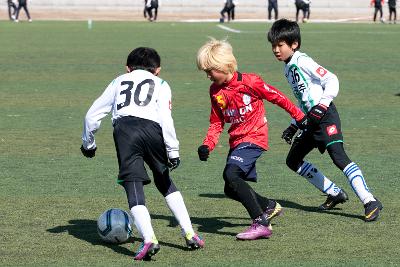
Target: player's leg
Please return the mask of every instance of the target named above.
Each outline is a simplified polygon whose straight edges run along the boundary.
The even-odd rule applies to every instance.
[[[286,163],[289,168],[303,177],[323,193],[328,195],[328,199],[334,198],[340,194],[341,190],[337,185],[318,170],[316,166],[309,162],[304,161],[304,157],[311,151],[315,148],[315,143],[311,134],[300,133],[294,140],[291,148],[286,159]],[[323,209],[330,209],[340,202],[336,201],[327,201],[318,208]]]
[[[27,5],[26,3],[23,7],[29,21],[31,21],[30,13],[29,12],[27,6]]]
[[[383,207],[379,200],[376,199],[369,190],[366,182],[361,170],[356,163],[352,162],[348,157],[344,150],[342,143],[334,143],[327,147],[328,152],[335,165],[341,170],[348,179],[351,186],[353,190],[363,204],[365,208],[365,221],[372,221],[378,218],[380,211]]]
[[[228,152],[227,162],[223,174],[223,178],[225,182],[224,191],[227,196],[239,202],[244,206],[253,222],[251,226],[243,232],[237,235],[237,239],[244,239],[251,240],[263,237],[269,237],[272,233],[269,228],[270,222],[268,216],[265,212],[269,206],[269,202],[268,198],[263,197],[256,193],[250,185],[244,180],[255,181],[257,180],[255,165],[256,160],[260,157],[264,150],[255,144],[249,143],[243,143]]]
[[[279,19],[278,18],[278,5],[276,1],[274,4],[274,5],[275,20]]]
[[[272,16],[272,11],[273,7],[272,9],[272,4],[269,4],[268,7],[268,19],[271,20]]]
[[[119,167],[118,183],[124,186],[127,195],[129,207],[136,227],[139,233],[143,237],[143,241],[135,255],[135,260],[141,260],[151,258],[154,254],[158,252],[160,248],[151,223],[151,218],[148,210],[145,204],[143,185],[150,183],[144,164],[143,153],[145,149],[143,140],[147,137],[143,134],[142,127],[146,128],[153,122],[133,117],[124,117],[115,121],[113,134]]]
[[[191,249],[198,249],[204,247],[205,243],[201,236],[195,233],[193,228],[192,223],[181,193],[176,187],[170,177],[168,168],[162,174],[157,171],[153,171],[155,185],[159,191],[164,197],[167,205],[176,219],[182,230],[182,234],[185,239],[187,247]]]
[[[238,166],[233,164],[227,164],[224,170],[223,177],[225,181],[225,192],[227,196],[233,196],[233,199],[238,200],[245,208],[249,214],[253,222],[250,227],[243,232],[238,234],[236,237],[241,240],[252,240],[263,237],[268,238],[272,233],[269,228],[270,222],[266,215],[265,216],[264,211],[259,203],[255,192],[246,181],[242,180],[245,175],[242,169]]]
[[[144,159],[152,171],[155,184],[158,190],[164,197],[167,205],[181,227],[187,246],[192,249],[196,249],[204,247],[204,240],[198,235],[197,235],[193,229],[190,217],[181,194],[171,179],[168,167],[168,162],[167,153],[164,140],[162,136],[162,129],[157,123],[146,127],[147,132],[146,135],[148,140],[145,145],[145,154]]]

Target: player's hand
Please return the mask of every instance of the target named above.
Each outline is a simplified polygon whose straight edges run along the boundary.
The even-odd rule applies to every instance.
[[[178,167],[180,164],[180,158],[179,157],[175,158],[169,159],[168,166],[169,167],[171,171],[177,168],[178,168]]]
[[[315,106],[311,108],[312,109],[308,112],[307,116],[312,126],[313,125],[318,125],[326,113],[328,107],[322,104],[319,104]]]
[[[84,156],[88,158],[93,158],[95,155],[96,149],[97,151],[97,147],[93,148],[95,149],[86,150],[83,146],[83,144],[80,148],[81,151]]]
[[[294,136],[299,128],[296,125],[292,124],[288,127],[288,128],[283,131],[281,138],[285,140],[289,145],[292,143],[292,140]]]
[[[307,116],[305,115],[303,118],[298,121],[296,121],[296,126],[297,124],[298,129],[304,130],[304,129],[308,128],[309,124],[309,120]]]
[[[207,160],[209,156],[210,150],[209,152],[209,147],[206,145],[201,145],[200,147],[199,145],[198,151],[199,159],[202,161],[207,161]]]

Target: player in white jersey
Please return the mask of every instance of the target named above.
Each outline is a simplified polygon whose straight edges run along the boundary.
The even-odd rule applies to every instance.
[[[180,163],[179,152],[179,143],[177,139],[171,113],[171,90],[167,82],[158,77],[160,70],[160,57],[154,49],[145,47],[140,47],[133,50],[128,56],[126,67],[127,73],[115,78],[108,86],[103,93],[92,105],[85,116],[81,150],[84,156],[90,158],[94,157],[97,148],[94,135],[99,128],[102,120],[108,113],[112,112],[113,135],[118,159],[119,169],[118,183],[124,187],[127,196],[129,208],[134,219],[135,226],[143,238],[143,242],[135,255],[135,260],[143,260],[150,259],[160,248],[152,226],[149,212],[145,205],[145,199],[143,186],[151,182],[147,174],[144,163],[148,165],[152,172],[155,185],[161,194],[165,197],[165,201],[180,225],[187,245],[191,249],[204,248],[204,241],[194,231],[181,194],[173,183],[169,174],[169,166],[172,170],[178,167]]]
[[[339,89],[339,83],[337,77],[305,54],[299,51],[301,43],[300,26],[295,22],[284,19],[280,19],[274,23],[268,33],[268,40],[271,44],[273,53],[278,60],[285,63],[284,73],[303,112],[307,114],[309,121],[309,126],[305,131],[301,131],[294,139],[292,144],[292,140],[298,129],[294,121],[283,133],[282,138],[288,143],[292,145],[286,160],[288,167],[305,178],[322,192],[328,195],[327,200],[319,207],[322,211],[334,208],[337,204],[345,202],[348,198],[347,194],[319,171],[314,165],[304,160],[304,157],[316,147],[323,153],[327,150],[333,162],[344,174],[348,179],[353,190],[364,205],[365,211],[365,221],[369,222],[377,219],[382,208],[382,203],[371,194],[361,171],[357,164],[351,161],[344,150],[340,119],[335,106],[332,101],[337,96]]]

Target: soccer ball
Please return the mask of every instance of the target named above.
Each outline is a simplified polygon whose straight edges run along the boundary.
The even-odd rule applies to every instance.
[[[114,208],[106,210],[103,214],[101,214],[97,221],[97,230],[99,235],[105,242],[112,243],[122,243],[128,240],[128,239],[132,234],[132,230],[131,226],[132,220],[128,213],[120,209]]]

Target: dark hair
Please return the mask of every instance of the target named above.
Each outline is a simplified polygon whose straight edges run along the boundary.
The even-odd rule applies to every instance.
[[[131,70],[135,70],[140,69],[148,71],[154,74],[157,68],[160,67],[161,60],[159,55],[155,49],[147,47],[139,47],[135,49],[128,55],[126,66],[127,65]]]
[[[300,28],[297,22],[288,20],[286,19],[280,19],[276,21],[275,21],[267,34],[268,41],[273,45],[275,45],[279,43],[280,42],[284,42],[290,46],[291,45],[295,42],[297,42],[298,46],[296,50],[300,48],[301,44],[301,39]]]

